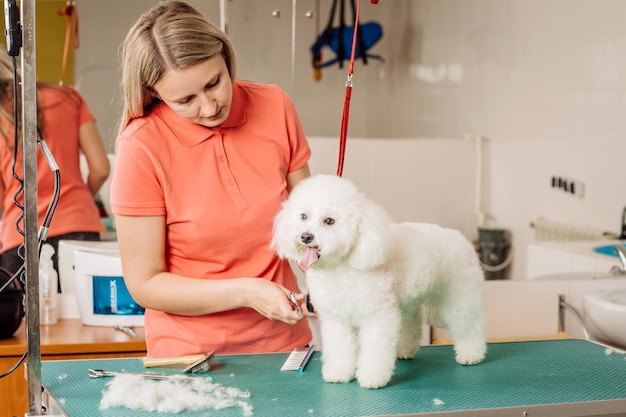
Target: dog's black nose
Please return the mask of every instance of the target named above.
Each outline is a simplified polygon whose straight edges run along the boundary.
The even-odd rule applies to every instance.
[[[308,232],[304,232],[301,236],[301,240],[304,244],[308,244],[312,242],[314,240],[314,236],[313,234]]]

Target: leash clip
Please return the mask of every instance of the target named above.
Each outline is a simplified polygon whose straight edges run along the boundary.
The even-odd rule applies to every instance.
[[[345,85],[345,87],[349,87],[351,88],[353,84],[352,81],[353,75],[348,73]]]

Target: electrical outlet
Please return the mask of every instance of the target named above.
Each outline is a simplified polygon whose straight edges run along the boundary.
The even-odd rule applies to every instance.
[[[584,191],[585,187],[584,183],[580,181],[575,180],[570,182],[570,193],[580,198],[584,198]]]
[[[585,184],[581,181],[577,180],[573,180],[569,178],[561,176],[552,176],[550,182],[552,188],[557,188],[569,194],[582,198],[584,197],[585,189]]]

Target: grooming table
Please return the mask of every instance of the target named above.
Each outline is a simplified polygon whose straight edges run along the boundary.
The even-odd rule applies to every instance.
[[[250,391],[251,396],[244,400],[254,407],[253,417],[311,416],[342,417],[403,415],[408,416],[531,416],[626,416],[626,355],[617,352],[609,354],[606,347],[583,340],[563,340],[497,343],[489,344],[486,360],[479,365],[463,366],[455,362],[452,346],[424,346],[414,359],[398,361],[393,378],[386,388],[374,390],[361,388],[356,381],[346,384],[328,384],[322,380],[320,354],[316,351],[303,372],[279,370],[289,354],[230,355],[216,356],[213,360],[223,366],[198,376],[211,376],[215,383]],[[100,410],[99,405],[108,378],[89,379],[88,369],[104,369],[110,371],[145,372],[141,358],[119,359],[50,361],[42,362],[42,381],[52,404],[49,408],[60,407],[67,417],[150,417],[243,416],[242,408],[168,414],[119,408]],[[157,372],[176,372],[169,370],[157,370]]]

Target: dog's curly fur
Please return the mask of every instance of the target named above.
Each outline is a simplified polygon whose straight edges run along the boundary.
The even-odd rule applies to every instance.
[[[302,262],[315,250],[319,257],[306,272],[306,282],[320,321],[322,345],[322,372],[325,382],[346,383],[356,378],[362,387],[379,388],[387,385],[393,374],[396,358],[409,359],[414,357],[420,346],[423,318],[431,324],[448,329],[454,345],[457,362],[468,366],[484,360],[486,350],[485,335],[484,276],[473,246],[460,232],[425,223],[393,223],[384,209],[369,199],[348,179],[330,175],[314,175],[296,186],[275,219],[272,247],[280,257]]]

